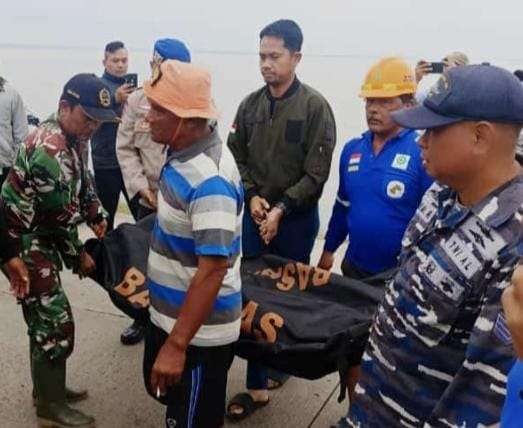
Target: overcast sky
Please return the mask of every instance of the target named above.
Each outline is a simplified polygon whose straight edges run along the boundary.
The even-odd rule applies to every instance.
[[[373,56],[397,54],[412,58],[423,57],[437,60],[450,50],[464,50],[474,61],[495,60],[516,62],[523,59],[521,44],[523,40],[523,1],[519,0],[306,0],[215,0],[211,1],[135,0],[4,0],[0,10],[0,46],[13,45],[28,45],[97,47],[112,39],[121,39],[134,49],[147,49],[158,36],[175,36],[186,40],[194,51],[254,52],[257,48],[257,34],[264,24],[281,17],[293,18],[301,25],[305,35],[304,52],[310,54]]]

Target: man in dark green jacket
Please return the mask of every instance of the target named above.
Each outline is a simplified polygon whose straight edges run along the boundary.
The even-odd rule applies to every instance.
[[[336,136],[335,122],[330,106],[320,93],[299,81],[294,72],[301,59],[302,31],[294,21],[280,20],[266,26],[260,33],[260,69],[266,85],[246,97],[240,105],[228,139],[228,145],[237,162],[245,190],[246,211],[243,222],[243,257],[256,257],[264,253],[271,253],[308,264],[310,256],[319,227],[318,202],[329,173]],[[247,372],[247,387],[250,393],[237,395],[230,403],[227,414],[233,419],[242,419],[268,400],[268,379],[266,369],[250,361]]]

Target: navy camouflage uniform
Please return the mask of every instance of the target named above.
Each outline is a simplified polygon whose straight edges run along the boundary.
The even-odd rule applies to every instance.
[[[507,375],[514,362],[514,356],[500,301],[501,292],[509,285],[512,273],[523,253],[523,176],[519,175],[469,209],[460,205],[453,190],[435,183],[425,195],[404,236],[398,274],[390,284],[376,315],[362,363],[362,373],[349,414],[349,425],[355,427],[465,427],[488,426],[498,422],[505,397]]]

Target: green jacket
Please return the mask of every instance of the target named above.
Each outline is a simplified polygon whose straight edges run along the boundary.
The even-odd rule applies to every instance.
[[[283,203],[287,210],[301,210],[315,205],[319,199],[329,174],[332,155],[336,139],[336,127],[333,113],[327,101],[315,90],[296,79],[284,96],[278,99],[272,97],[267,87],[262,88],[246,97],[239,106],[235,121],[229,135],[227,143],[234,156],[241,174],[246,194],[246,203],[256,194],[265,198],[272,204]]]
[[[90,224],[100,222],[106,215],[96,195],[91,177],[87,168],[87,143],[68,141],[55,118],[51,118],[30,135],[20,147],[15,162],[2,189],[2,196],[6,216],[10,248],[17,254],[21,254],[38,244],[58,250],[67,267],[76,268],[79,254],[84,247],[78,236],[77,225],[85,220]]]

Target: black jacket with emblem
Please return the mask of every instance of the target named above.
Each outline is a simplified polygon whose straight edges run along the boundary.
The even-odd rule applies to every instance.
[[[287,210],[302,210],[314,206],[319,199],[329,174],[332,155],[336,139],[336,128],[333,112],[327,101],[317,91],[295,79],[288,91],[279,99],[272,97],[266,86],[247,96],[240,104],[233,127],[229,135],[227,143],[236,160],[246,192],[247,203],[255,194],[267,199],[271,205],[282,202]]]

